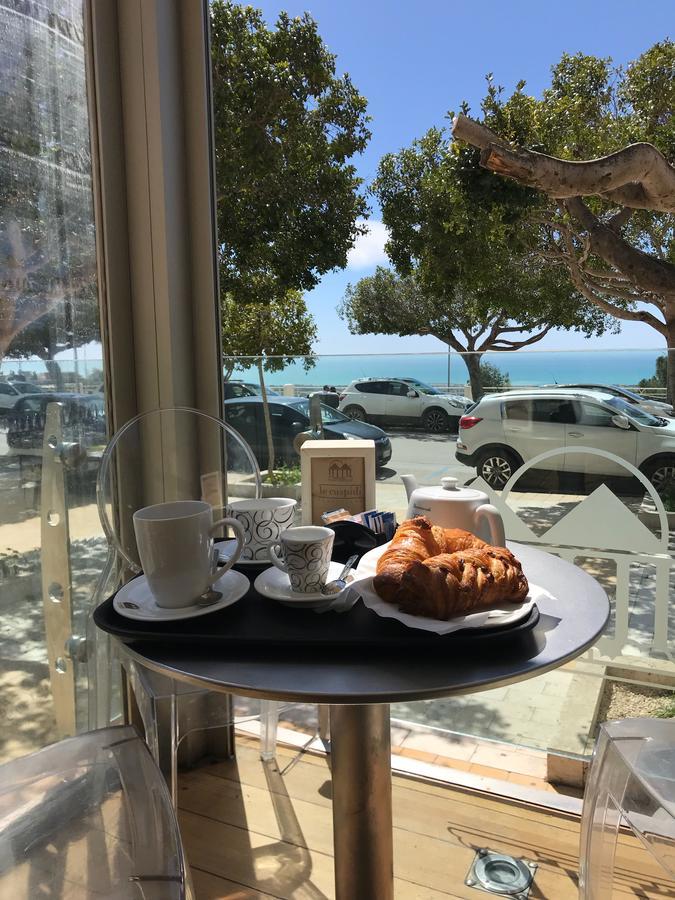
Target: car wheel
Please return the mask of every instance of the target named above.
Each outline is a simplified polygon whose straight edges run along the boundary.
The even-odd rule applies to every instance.
[[[514,455],[508,451],[498,448],[482,455],[476,466],[478,475],[493,489],[502,490],[518,467],[518,461]]]
[[[347,416],[356,421],[360,421],[362,422],[366,421],[366,416],[365,412],[363,408],[357,405],[348,405],[343,411]]]
[[[675,459],[667,458],[663,458],[646,465],[643,470],[645,474],[659,494],[665,493],[670,486],[675,486]]]
[[[432,433],[441,433],[449,431],[450,423],[449,417],[443,410],[434,408],[425,411],[422,417],[422,425],[425,430]]]

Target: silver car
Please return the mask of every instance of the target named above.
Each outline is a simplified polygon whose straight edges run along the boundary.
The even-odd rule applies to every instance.
[[[675,479],[675,420],[653,415],[619,397],[603,392],[557,388],[550,390],[511,391],[482,397],[460,420],[456,456],[460,462],[476,468],[477,473],[492,487],[501,490],[519,466],[546,451],[561,451],[542,462],[537,468],[602,476],[628,475],[627,470],[604,454],[610,453],[639,468],[660,491]],[[591,454],[574,450],[586,447],[605,452]]]

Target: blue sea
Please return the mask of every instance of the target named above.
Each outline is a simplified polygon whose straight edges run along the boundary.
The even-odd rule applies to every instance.
[[[547,351],[525,350],[509,353],[485,353],[482,358],[509,375],[512,386],[583,382],[632,385],[654,374],[656,358],[665,354],[665,349],[635,350]],[[358,377],[414,377],[431,384],[463,386],[468,382],[468,374],[461,355],[454,353],[370,355],[338,355],[317,357],[316,364],[306,372],[300,360],[266,375],[266,382],[274,387],[288,383],[312,386],[327,384],[341,387]],[[64,373],[77,372],[79,378],[94,377],[104,368],[101,359],[60,359],[59,363]],[[6,358],[0,367],[0,374],[9,377],[45,370],[44,362],[37,360],[22,361]],[[258,378],[257,367],[248,365],[249,359],[241,359],[232,377],[257,382]]]
[[[629,385],[637,385],[640,380],[654,375],[656,358],[665,354],[665,349],[657,350],[593,351],[519,351],[511,353],[485,353],[482,362],[489,362],[509,375],[512,386],[573,383],[584,382]],[[315,366],[306,371],[299,360],[277,372],[271,372],[265,377],[268,383],[275,386],[291,383],[301,385],[330,385],[343,386],[358,377],[414,377],[426,382],[439,385],[464,385],[468,380],[468,372],[460,354],[453,353],[433,354],[364,355],[324,356],[318,358]],[[246,366],[247,360],[242,360],[233,377],[258,382],[257,368]]]

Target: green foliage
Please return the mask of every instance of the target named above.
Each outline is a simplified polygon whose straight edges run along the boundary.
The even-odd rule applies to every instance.
[[[667,388],[667,358],[665,355],[657,357],[655,367],[655,374],[648,378],[639,380],[639,387],[644,388]]]
[[[506,389],[511,387],[510,377],[508,372],[504,372],[490,362],[481,361],[480,366],[480,379],[482,384],[487,389],[497,388],[498,389]]]
[[[655,712],[654,716],[658,718],[675,718],[675,693],[671,697],[666,700],[664,707]]]
[[[293,485],[298,484],[301,480],[301,471],[300,466],[283,465],[274,470],[271,474],[266,474],[263,479],[264,483],[269,483],[280,486],[285,485]]]
[[[573,290],[565,273],[547,266],[531,252],[532,235],[528,225],[518,226],[536,194],[478,168],[475,151],[449,145],[447,132],[433,128],[411,146],[381,159],[373,190],[380,203],[390,237],[386,246],[394,271],[382,269],[348,288],[340,310],[353,333],[431,334],[459,350],[516,349],[511,345],[528,332],[549,326],[576,329],[588,335],[602,332],[609,320]]]
[[[235,368],[246,369],[255,361],[255,357],[264,356],[264,369],[268,372],[277,372],[294,361],[293,357],[302,356],[305,372],[316,363],[312,353],[312,344],[317,335],[317,328],[302,296],[298,292],[290,291],[282,298],[265,303],[240,303],[227,294],[222,301],[222,340],[225,368],[231,373]],[[250,357],[236,362],[232,357]]]
[[[581,53],[563,55],[558,63],[552,67],[550,84],[539,99],[527,94],[522,80],[510,96],[488,76],[487,91],[481,106],[484,124],[505,139],[519,145],[565,159],[582,160],[610,154],[632,143],[644,141],[654,144],[671,163],[675,161],[675,42],[667,39],[655,44],[626,67],[615,66],[610,58],[599,58]],[[551,268],[561,264],[550,251],[555,233],[543,224],[545,219],[575,229],[576,225],[561,207],[545,195],[516,185],[510,197],[512,220],[515,226],[510,239],[519,244],[529,229],[529,247],[542,255]],[[637,210],[621,228],[621,235],[632,247],[675,264],[675,215]],[[494,216],[503,207],[505,186],[515,183],[488,172],[479,166],[479,152],[459,145],[455,152],[466,155],[465,189],[472,194],[474,204],[479,203]],[[605,217],[617,211],[616,205],[596,196],[585,201],[595,215]],[[637,308],[631,297],[610,293],[603,296],[622,311]],[[591,271],[608,271],[607,263],[591,254],[584,262]],[[579,237],[574,237],[576,250],[581,255],[583,249]]]
[[[347,75],[336,76],[334,56],[327,50],[309,14],[295,19],[281,12],[273,30],[267,27],[259,10],[218,0],[210,4],[218,221],[220,240],[220,283],[224,296],[243,302],[267,303],[285,297],[290,290],[310,290],[328,270],[346,266],[347,252],[363,229],[356,221],[368,213],[351,157],[364,150],[370,137],[365,101]]]

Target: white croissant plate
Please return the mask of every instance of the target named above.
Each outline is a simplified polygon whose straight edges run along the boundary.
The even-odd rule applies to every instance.
[[[366,607],[382,617],[395,619],[407,626],[443,635],[465,629],[491,629],[513,625],[527,617],[535,604],[552,596],[545,589],[530,582],[528,596],[522,604],[506,603],[500,606],[447,620],[433,619],[402,612],[396,606],[381,599],[372,586],[378,560],[388,547],[389,543],[368,552],[363,556],[355,573],[355,584]]]

